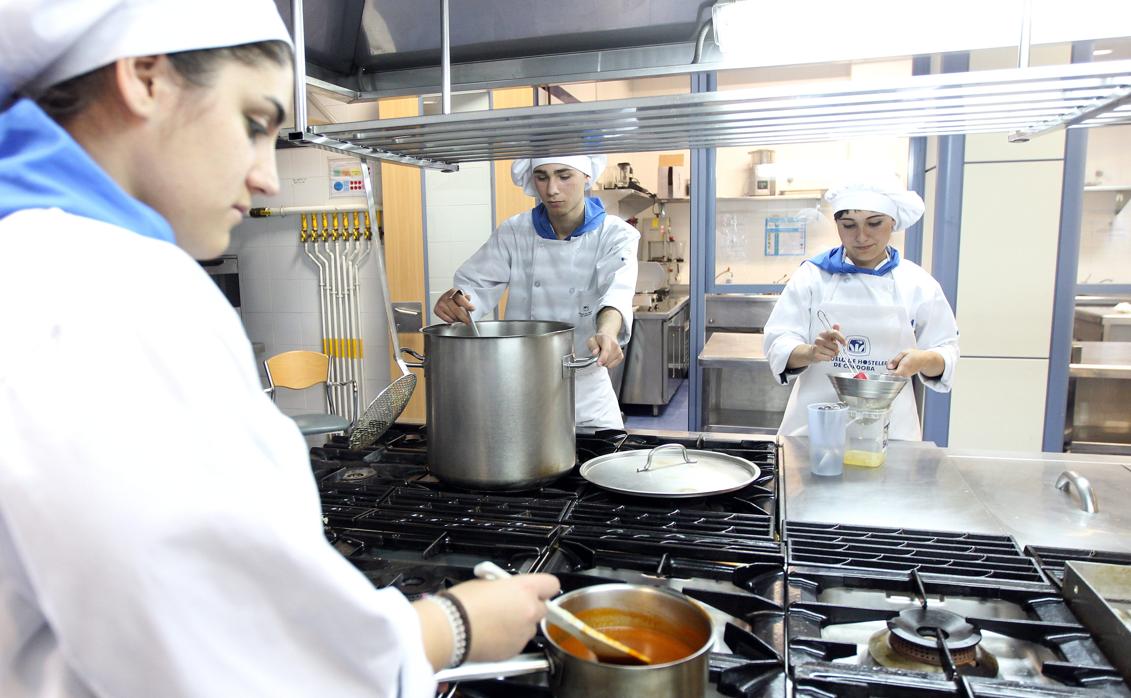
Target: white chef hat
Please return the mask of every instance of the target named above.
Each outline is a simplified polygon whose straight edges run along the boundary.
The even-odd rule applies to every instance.
[[[923,215],[925,208],[923,200],[917,193],[895,183],[860,182],[848,184],[829,190],[825,196],[834,213],[845,210],[875,211],[891,216],[895,221],[894,230],[904,230],[917,222]]]
[[[576,156],[556,156],[522,159],[515,160],[512,164],[511,172],[513,184],[522,187],[527,196],[538,197],[537,191],[533,183],[533,173],[535,168],[548,163],[565,165],[581,172],[589,177],[584,188],[589,189],[603,171],[606,165],[607,159],[606,155],[580,155]]]
[[[232,46],[270,40],[280,40],[293,45],[273,0],[49,0],[4,0],[0,5],[0,106],[16,90],[35,97],[51,86],[124,58]]]

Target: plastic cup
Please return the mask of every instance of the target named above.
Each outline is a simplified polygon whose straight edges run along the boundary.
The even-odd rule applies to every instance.
[[[848,406],[844,403],[816,403],[808,405],[810,471],[816,476],[836,476],[843,474],[846,430],[848,423]]]

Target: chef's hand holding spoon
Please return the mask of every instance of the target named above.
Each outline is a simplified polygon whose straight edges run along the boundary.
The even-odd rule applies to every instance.
[[[475,306],[471,303],[466,295],[458,289],[452,288],[442,294],[434,308],[435,314],[443,321],[448,323],[461,322],[469,325],[473,322],[470,313],[475,310]]]
[[[546,614],[546,601],[560,592],[560,584],[555,576],[547,574],[522,574],[503,579],[489,581],[478,579],[458,584],[447,591],[463,605],[468,617],[470,643],[466,661],[497,661],[510,658],[520,652],[536,632],[538,623]],[[443,668],[451,658],[452,638],[448,619],[439,605],[428,599],[422,599],[413,604],[419,616],[427,656],[436,670]]]

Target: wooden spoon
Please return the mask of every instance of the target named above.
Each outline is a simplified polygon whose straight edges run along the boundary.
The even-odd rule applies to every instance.
[[[551,601],[547,601],[547,616],[550,622],[562,628],[575,637],[594,653],[598,661],[606,661],[621,664],[636,664],[647,665],[653,663],[649,657],[588,625],[568,611]],[[475,565],[474,576],[485,579],[499,579],[512,576],[489,560]]]

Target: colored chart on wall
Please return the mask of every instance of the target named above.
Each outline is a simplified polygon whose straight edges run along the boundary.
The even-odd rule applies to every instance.
[[[806,220],[798,216],[767,216],[765,220],[765,248],[764,255],[769,256],[802,256],[806,254]]]
[[[360,161],[352,159],[336,159],[329,161],[329,175],[330,189],[329,196],[334,197],[352,197],[365,196],[362,170]]]

